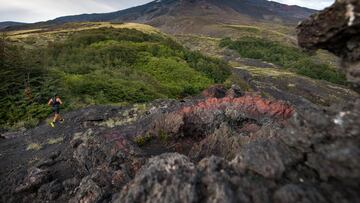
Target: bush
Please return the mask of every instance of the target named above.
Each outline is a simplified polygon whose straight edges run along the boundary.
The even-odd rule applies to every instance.
[[[228,64],[225,63],[225,62],[218,59],[207,57],[205,57],[198,52],[185,52],[184,58],[190,66],[191,67],[196,70],[203,73],[207,76],[212,79],[217,83],[221,83],[225,81],[231,74],[230,68]]]
[[[180,59],[176,60],[178,58],[166,58],[162,57],[160,58],[150,57],[146,63],[137,65],[137,69],[154,77],[159,84],[162,92],[167,95],[173,98],[181,96],[185,96],[194,94],[199,92],[208,86],[214,82],[208,78],[204,75],[200,74],[195,70],[190,67],[186,62]]]

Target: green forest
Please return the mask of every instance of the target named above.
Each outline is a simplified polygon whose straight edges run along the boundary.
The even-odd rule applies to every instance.
[[[66,40],[55,42],[49,42],[47,46],[42,47],[28,48],[10,42],[4,34],[0,39],[0,64],[1,68],[0,79],[0,118],[0,128],[16,128],[33,126],[43,119],[49,116],[51,112],[46,104],[48,99],[56,93],[61,96],[64,102],[64,109],[69,110],[96,104],[105,104],[122,105],[130,103],[139,103],[146,102],[161,98],[179,98],[195,94],[212,84],[224,82],[231,74],[229,64],[217,59],[206,57],[196,52],[189,51],[170,38],[156,34],[148,34],[132,29],[103,28],[76,32],[70,35]]]
[[[225,38],[221,40],[220,46],[229,48],[235,50],[239,53],[241,57],[256,59],[261,59],[261,60],[275,64],[300,75],[306,76],[315,79],[325,80],[337,84],[342,84],[342,85],[346,83],[346,79],[345,75],[330,66],[330,65],[316,61],[311,55],[300,50],[299,48],[283,45],[277,42],[273,42],[269,40],[261,38],[253,37],[244,37],[240,39],[235,41],[234,41],[229,38]]]

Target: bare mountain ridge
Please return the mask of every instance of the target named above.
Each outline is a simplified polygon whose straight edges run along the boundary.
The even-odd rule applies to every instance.
[[[25,28],[34,27],[44,27],[57,25],[72,22],[98,21],[119,22],[137,22],[149,24],[160,28],[169,32],[176,32],[188,29],[193,29],[197,26],[220,23],[241,23],[264,22],[274,22],[288,24],[295,24],[314,13],[314,10],[297,6],[290,6],[265,0],[157,0],[143,5],[115,12],[99,14],[86,14],[60,17],[49,21],[37,23],[30,25],[26,25]],[[24,28],[24,25],[14,29]]]
[[[7,21],[3,21],[5,22],[0,22],[0,29],[4,29],[5,28],[14,26],[25,25],[26,23],[19,22]]]
[[[145,21],[150,21],[162,16],[182,16],[182,14],[189,14],[198,15],[211,12],[219,9],[229,14],[239,13],[237,14],[247,15],[252,18],[259,20],[268,20],[277,18],[285,22],[293,22],[301,20],[307,17],[315,12],[315,10],[305,8],[297,6],[290,6],[265,0],[157,0],[144,5],[135,7],[128,9],[110,13],[100,14],[87,14],[62,17],[53,20],[53,22],[68,22],[91,21],[123,21],[130,20]],[[203,11],[199,13],[195,12],[199,9]],[[232,13],[228,13],[228,11],[233,11]],[[224,13],[219,13],[219,16]]]

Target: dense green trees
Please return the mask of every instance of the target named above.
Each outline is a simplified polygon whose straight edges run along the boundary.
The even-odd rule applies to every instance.
[[[21,120],[20,124],[36,124],[37,120],[45,118],[50,113],[46,105],[46,100],[56,92],[62,96],[67,110],[94,104],[116,104],[145,102],[160,98],[177,98],[198,93],[211,84],[224,82],[230,74],[230,67],[222,61],[204,56],[198,53],[190,52],[171,39],[157,34],[147,34],[133,29],[123,29],[101,28],[103,29],[87,30],[74,33],[64,41],[58,42],[52,42],[47,46],[28,49],[13,45],[3,37],[1,41],[1,70],[0,81],[1,107],[0,112],[1,118],[0,125],[13,125]]]
[[[242,57],[257,59],[260,59],[280,66],[295,72],[301,75],[307,76],[316,79],[320,79],[339,84],[345,84],[345,76],[338,71],[330,67],[328,64],[320,63],[311,58],[311,56],[303,52],[297,48],[293,47],[286,46],[276,42],[274,42],[264,39],[252,37],[245,37],[233,42],[230,38],[226,38],[221,41],[220,46],[225,47],[236,50]]]
[[[46,78],[47,77],[45,71],[42,67],[43,59],[40,51],[36,50],[32,51],[26,50],[21,47],[13,45],[8,40],[4,34],[3,34],[0,40],[0,101],[1,108],[0,111],[0,125],[3,125],[7,123],[15,123],[19,121],[24,121],[22,125],[37,123],[37,118],[34,119],[33,115],[40,117],[43,117],[47,115],[47,110],[45,105],[42,104],[45,103],[44,98],[48,96],[50,91],[46,86],[50,87]]]

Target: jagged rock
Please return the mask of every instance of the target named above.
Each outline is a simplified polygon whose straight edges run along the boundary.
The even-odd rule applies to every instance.
[[[13,139],[22,135],[22,133],[16,132],[5,132],[1,134],[0,138],[3,139]]]
[[[226,95],[226,88],[222,85],[215,85],[213,86],[208,88],[202,92],[202,96],[206,97],[221,98],[225,97]]]
[[[66,191],[71,191],[75,189],[80,183],[80,180],[76,177],[72,178],[71,178],[64,181],[62,183],[63,186]]]
[[[350,178],[348,179],[360,178],[360,155],[359,140],[347,140],[345,141],[339,140],[332,143],[319,145],[315,147],[315,153],[309,154],[308,161],[308,165],[317,170],[322,178],[335,177],[340,179],[343,178]]]
[[[148,163],[141,169],[135,179],[128,184],[122,191],[119,197],[113,201],[116,202],[122,202],[126,203],[135,202],[162,202],[166,203],[171,202],[196,202],[200,200],[196,189],[196,184],[197,178],[195,174],[195,166],[186,156],[178,154],[163,154],[161,155],[150,159]]]
[[[52,153],[51,153],[49,157],[45,160],[39,162],[36,167],[39,168],[47,168],[57,163],[58,161],[59,160],[55,160],[60,156],[61,152],[60,151],[56,151]]]
[[[199,176],[201,177],[199,185],[202,197],[205,202],[239,202],[239,200],[243,202],[249,202],[249,198],[244,192],[236,191],[235,188],[234,183],[238,181],[241,183],[240,176],[234,176],[234,173],[231,167],[226,160],[215,156],[211,156],[204,159],[199,162],[197,167],[199,172]]]
[[[282,160],[281,161],[281,156],[277,149],[275,144],[269,141],[261,142],[255,141],[243,146],[242,147],[239,153],[231,163],[240,171],[250,170],[255,172],[267,178],[280,178],[285,170],[285,166]]]
[[[129,182],[131,179],[130,175],[124,170],[119,170],[114,172],[111,178],[111,184],[117,187],[121,186]]]
[[[335,123],[334,129],[330,132],[332,137],[354,138],[358,137],[359,134],[360,136],[360,125],[358,125],[360,122],[360,99],[358,99],[354,102],[349,103],[346,107],[342,109],[338,112],[336,112],[336,116],[334,116],[331,121],[334,125]]]
[[[295,203],[325,203],[327,202],[325,198],[314,188],[308,187],[304,189],[299,186],[291,184],[289,184],[284,186],[275,192],[274,197],[274,202],[281,203],[290,203],[288,202]]]
[[[348,80],[353,83],[359,88],[360,82],[360,19],[359,15],[360,13],[360,2],[357,0],[337,0],[334,5],[317,14],[313,15],[310,19],[303,21],[298,27],[298,39],[299,45],[305,48],[315,50],[320,48],[328,50],[333,53],[342,58]]]
[[[235,98],[237,98],[245,95],[245,94],[242,89],[238,86],[236,85],[232,85],[232,86],[226,93],[226,97]]]
[[[100,201],[103,197],[102,198],[103,194],[104,191],[89,177],[85,177],[81,182],[79,186],[76,190],[76,192],[75,197],[70,200],[69,202],[74,203],[80,202],[89,203],[94,203]]]
[[[48,170],[44,169],[35,168],[31,168],[30,170],[29,168],[28,174],[23,181],[23,183],[14,190],[17,192],[21,192],[35,190],[41,186],[42,185],[46,183],[51,179],[50,174]]]
[[[47,184],[42,185],[39,190],[38,192],[41,197],[41,199],[46,200],[48,200],[52,201],[58,198],[62,193],[64,189],[63,185],[57,180],[55,180]]]
[[[269,189],[275,188],[275,183],[260,177],[252,176],[243,176],[243,174],[238,174],[226,160],[218,157],[213,156],[203,159],[197,164],[191,163],[187,157],[175,153],[159,155],[149,160],[149,163],[144,166],[134,179],[124,188],[120,194],[114,196],[113,202],[197,202],[201,201],[208,202],[254,202],[258,203],[265,202],[270,202]]]

